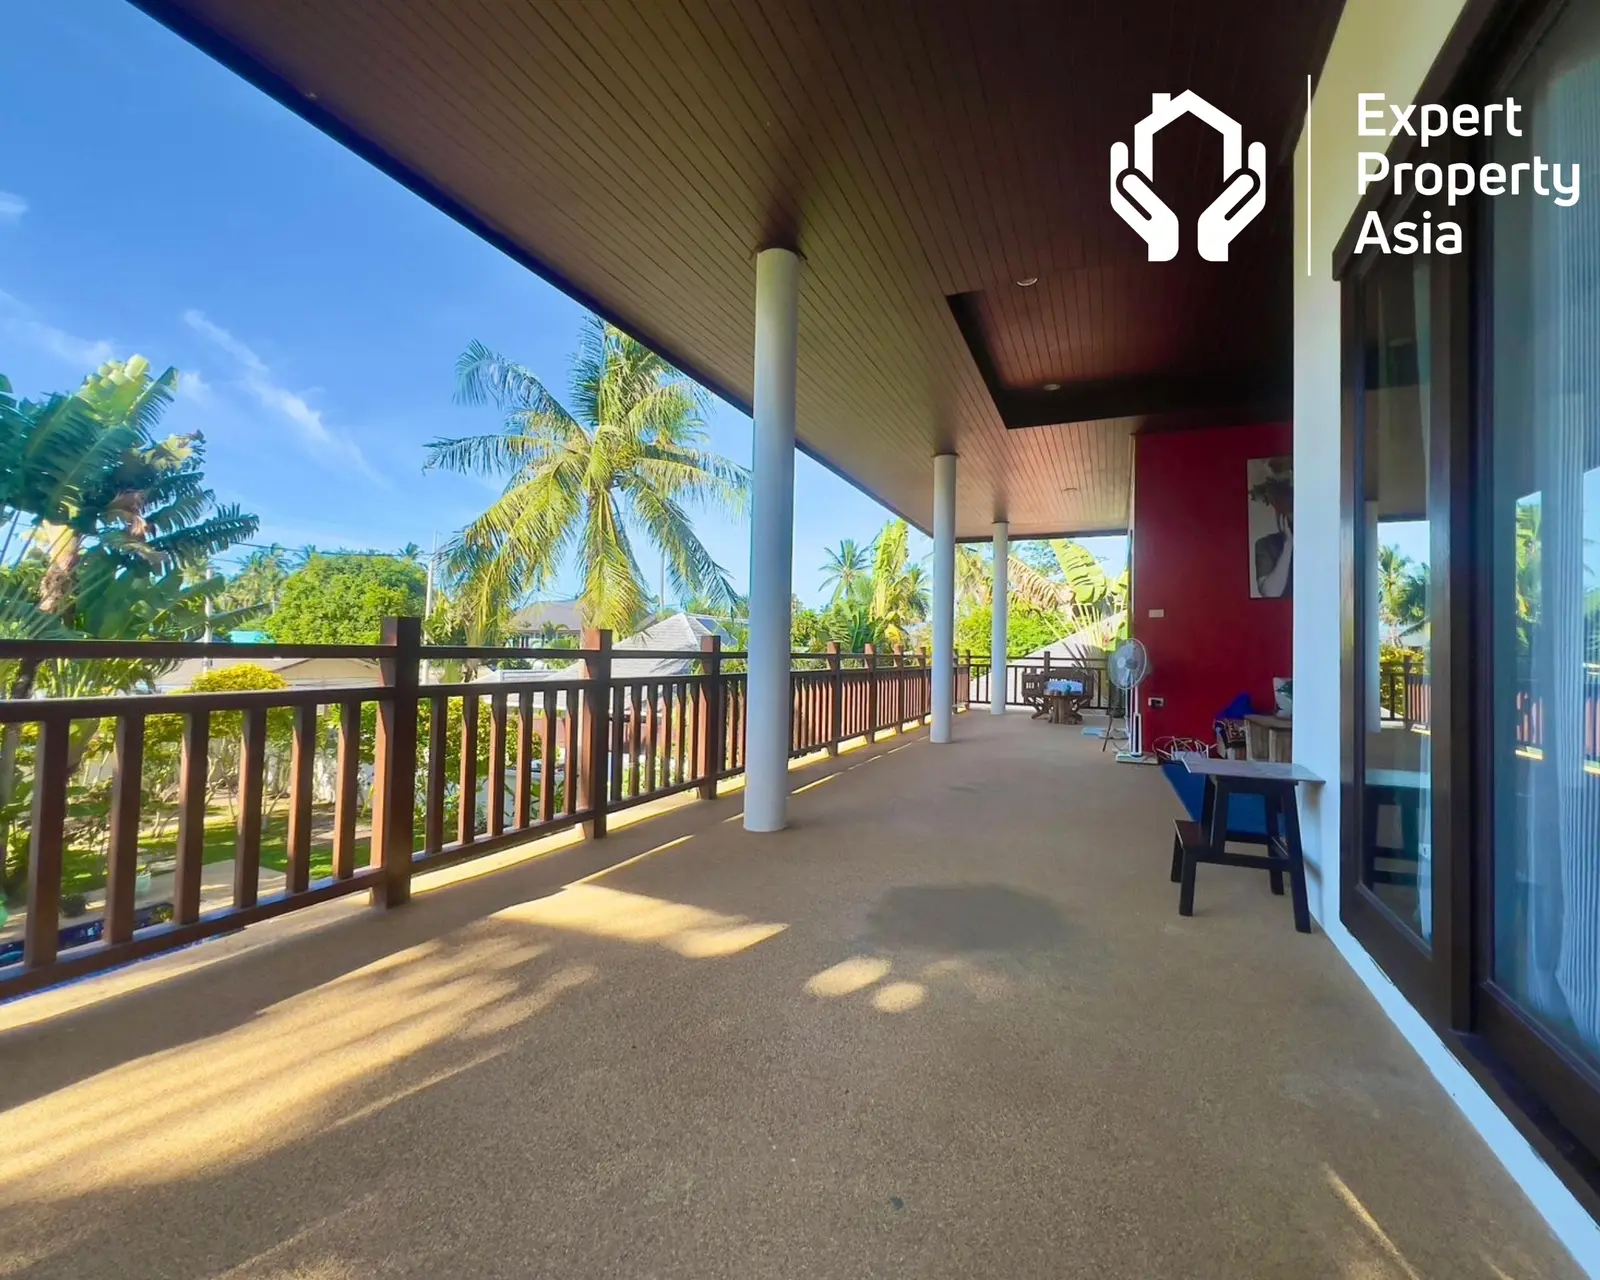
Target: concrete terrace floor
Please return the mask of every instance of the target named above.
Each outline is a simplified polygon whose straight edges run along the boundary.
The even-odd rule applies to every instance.
[[[0,1010],[0,1274],[33,1276],[428,1277],[1569,1277],[1577,1270],[1322,936],[1300,937],[1261,874],[1203,868],[1194,919],[1179,919],[1167,873],[1173,796],[1158,772],[1117,765],[1073,729],[971,713],[946,749],[914,733],[796,773],[791,831],[753,839],[738,827],[738,796],[683,807],[593,843],[480,874],[472,863],[395,913],[329,908]]]

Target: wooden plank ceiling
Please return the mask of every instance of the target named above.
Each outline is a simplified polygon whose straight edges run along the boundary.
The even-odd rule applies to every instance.
[[[134,0],[150,12],[745,408],[751,399],[754,251],[785,243],[804,253],[798,428],[806,449],[924,529],[930,524],[933,453],[959,452],[958,533],[983,537],[996,517],[1009,517],[1015,536],[1126,527],[1132,431],[1288,415],[1293,210],[1286,173],[1304,106],[1305,76],[1319,68],[1341,0],[1301,0],[1266,17],[1255,0],[522,0]],[[1218,136],[1191,118],[1158,136],[1155,186],[1186,226],[1179,260],[1156,264],[1107,203],[1109,148],[1149,111],[1151,92],[1195,89],[1268,147],[1268,207],[1234,243],[1229,264],[1199,261],[1188,227],[1222,185]]]

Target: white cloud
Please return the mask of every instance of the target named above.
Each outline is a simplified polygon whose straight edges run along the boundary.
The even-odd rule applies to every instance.
[[[189,309],[182,318],[191,329],[234,359],[240,367],[242,385],[265,407],[275,412],[289,423],[312,454],[332,463],[354,467],[371,480],[386,483],[372,467],[354,441],[327,424],[321,411],[312,407],[303,395],[290,390],[274,380],[269,367],[254,350],[229,331],[213,322],[197,309]],[[209,392],[209,385],[202,382],[203,389]]]
[[[87,373],[113,357],[116,348],[106,339],[91,340],[72,334],[39,319],[28,305],[12,295],[0,290],[0,334],[13,341],[53,356],[83,373]]]
[[[0,190],[0,221],[20,219],[27,211],[29,207],[28,202],[20,195]]]
[[[192,401],[198,406],[207,406],[213,403],[213,388],[198,369],[188,369],[180,372],[178,381],[177,394],[181,397]]]
[[[211,322],[203,313],[196,309],[188,309],[182,317],[188,326],[237,360],[248,370],[260,374],[267,373],[267,367],[254,351],[234,337],[230,332]]]

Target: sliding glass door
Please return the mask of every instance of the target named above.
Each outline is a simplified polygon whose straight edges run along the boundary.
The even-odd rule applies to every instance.
[[[1425,96],[1451,104],[1515,101],[1519,131],[1435,140],[1426,156],[1391,148],[1390,163],[1421,159],[1525,176],[1518,189],[1446,207],[1439,198],[1378,196],[1351,221],[1337,265],[1343,291],[1343,589],[1349,604],[1342,647],[1341,920],[1578,1195],[1600,1217],[1600,197],[1570,199],[1579,175],[1600,175],[1600,0],[1508,0],[1481,20],[1476,49]],[[1369,212],[1386,222],[1461,221],[1466,252],[1406,256],[1354,251]]]
[[[1451,314],[1447,299],[1463,278],[1459,270],[1432,257],[1371,254],[1354,258],[1345,277],[1345,488],[1350,527],[1346,556],[1347,594],[1353,605],[1343,683],[1348,727],[1342,783],[1344,839],[1340,916],[1414,1003],[1431,1011],[1443,1009],[1447,997],[1450,865],[1439,857],[1449,825],[1450,772],[1462,758],[1450,752],[1448,695],[1458,683],[1448,662],[1452,520],[1467,504],[1451,481],[1452,467],[1467,446],[1467,433],[1451,406],[1459,396],[1450,344],[1464,341],[1465,329]],[[1425,209],[1416,203],[1384,210],[1386,220],[1418,220]]]
[[[1525,193],[1487,201],[1492,233],[1487,278],[1488,437],[1486,679],[1490,691],[1481,937],[1484,1026],[1493,1043],[1539,1080],[1564,1122],[1600,1139],[1594,1088],[1600,1087],[1600,200],[1561,206],[1545,196]],[[1504,89],[1525,111],[1523,134],[1494,139],[1489,158],[1508,167],[1540,157],[1600,174],[1600,2],[1571,3],[1532,50]]]

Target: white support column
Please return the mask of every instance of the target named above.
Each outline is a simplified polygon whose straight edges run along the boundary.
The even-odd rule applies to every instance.
[[[771,247],[757,254],[754,390],[754,436],[748,656],[746,769],[744,828],[754,833],[781,830],[786,824],[787,775],[790,722],[791,611],[799,276],[801,260],[792,250]]]
[[[1000,520],[993,525],[992,620],[990,684],[992,715],[1004,715],[1006,710],[1008,641],[1008,578],[1009,532],[1008,521]]]
[[[934,457],[933,581],[932,586],[932,717],[931,742],[948,743],[951,739],[953,712],[955,541],[956,455],[946,453]]]

